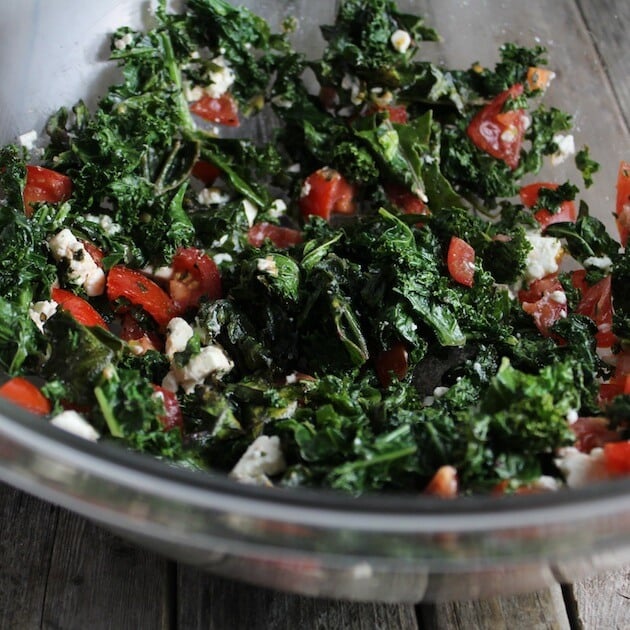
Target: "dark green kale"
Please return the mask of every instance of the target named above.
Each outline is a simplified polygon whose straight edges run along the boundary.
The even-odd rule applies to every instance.
[[[600,168],[600,164],[591,158],[589,148],[590,147],[586,146],[576,153],[575,160],[576,167],[582,174],[584,184],[587,189],[593,184],[593,175],[598,172]]]

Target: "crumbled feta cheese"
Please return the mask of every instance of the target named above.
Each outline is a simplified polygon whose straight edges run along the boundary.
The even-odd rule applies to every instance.
[[[566,415],[566,419],[569,424],[573,424],[577,421],[579,417],[578,412],[576,409],[570,409]]]
[[[293,106],[293,102],[287,99],[280,95],[277,95],[271,98],[271,103],[281,108],[285,109],[289,109]]]
[[[567,299],[566,294],[563,290],[556,290],[549,293],[549,298],[553,301],[559,304],[563,305],[567,303]]]
[[[580,487],[595,481],[605,479],[608,477],[605,465],[604,452],[602,448],[593,448],[589,454],[584,453],[573,447],[567,447],[560,450],[559,457],[555,459],[555,463],[562,473],[569,487]]]
[[[233,259],[231,255],[227,253],[218,253],[213,256],[213,261],[214,259],[215,264],[220,265],[225,262],[231,262]]]
[[[272,486],[269,477],[283,472],[286,468],[286,463],[280,447],[280,441],[278,436],[271,436],[261,435],[253,442],[239,460],[230,473],[230,477],[240,482],[257,485]]]
[[[299,163],[294,163],[287,168],[287,172],[292,173],[299,173],[301,169],[301,164]]]
[[[274,277],[278,277],[278,270],[275,259],[271,256],[267,256],[266,258],[259,258],[257,261],[257,269],[262,272]]]
[[[167,334],[165,344],[165,353],[171,360],[175,353],[185,351],[188,341],[193,337],[194,333],[192,328],[183,318],[175,317],[168,322],[167,329]]]
[[[557,134],[553,136],[553,142],[558,146],[558,150],[553,154],[551,156],[551,163],[555,166],[560,164],[566,160],[571,155],[575,154],[575,144],[573,134],[565,135]]]
[[[219,378],[230,371],[235,366],[220,346],[216,345],[203,346],[199,353],[192,356],[183,367],[172,361],[170,371],[165,378],[162,385],[166,390],[176,391],[179,386],[187,393],[191,393],[197,385],[202,384],[207,377],[212,374]]]
[[[287,207],[286,203],[281,199],[275,199],[271,204],[269,208],[269,215],[275,218],[278,218],[286,213]]]
[[[187,101],[192,103],[198,101],[203,97],[205,93],[202,87],[197,85],[193,85],[190,81],[184,81],[182,85],[183,91],[184,96]]]
[[[562,245],[559,239],[552,237],[548,237],[535,233],[528,233],[526,237],[532,247],[531,251],[527,255],[526,262],[525,279],[529,282],[540,279],[547,275],[558,271],[558,264],[563,252]]]
[[[83,245],[72,233],[69,229],[65,228],[49,240],[49,246],[53,257],[57,262],[65,261],[68,265],[68,272],[67,277],[69,282],[83,287],[89,297],[100,295],[105,291],[105,275],[102,269],[97,265],[92,257],[85,249]]]
[[[337,115],[341,117],[346,117],[346,118],[350,117],[354,115],[355,111],[352,107],[348,106],[343,108],[342,108],[337,111]]]
[[[401,29],[397,29],[390,37],[390,41],[394,49],[398,52],[402,54],[406,52],[411,44],[411,38],[410,34],[406,31]]]
[[[90,441],[96,442],[100,436],[93,426],[86,421],[79,413],[73,410],[66,410],[51,419],[50,423],[56,427]]]
[[[434,389],[433,394],[434,398],[439,398],[446,394],[449,390],[449,388],[447,387],[439,386]]]
[[[143,274],[154,279],[165,281],[169,281],[173,278],[174,272],[173,268],[169,266],[161,266],[156,268],[151,265],[147,265],[140,270]]]
[[[361,82],[359,78],[355,76],[346,73],[342,78],[341,85],[342,89],[350,91],[350,100],[355,105],[360,105],[364,99],[361,88]]]
[[[308,179],[306,179],[303,184],[301,188],[300,195],[301,198],[307,197],[310,194],[311,190],[311,185]]]
[[[100,215],[86,214],[85,219],[91,222],[98,224],[101,228],[105,234],[112,236],[121,232],[122,230],[122,226],[114,221],[109,215],[103,214]]]
[[[235,74],[225,57],[221,54],[210,61],[217,68],[210,71],[208,78],[211,84],[203,89],[211,98],[219,98],[229,90],[235,80]]]
[[[589,257],[584,260],[584,267],[595,267],[604,271],[607,272],[611,271],[612,267],[612,261],[609,257],[605,255],[601,257],[594,257],[596,256]]]
[[[213,186],[205,188],[198,193],[197,199],[200,204],[207,205],[220,205],[224,204],[230,200],[230,195],[221,189]]]
[[[533,489],[547,491],[555,491],[559,490],[562,486],[559,480],[551,476],[543,475],[529,485]]]
[[[131,33],[125,33],[122,37],[118,38],[114,41],[114,47],[118,50],[124,50],[127,46],[131,45],[133,41],[133,37]]]
[[[254,224],[256,217],[258,213],[258,209],[257,206],[247,199],[244,199],[242,203],[244,208],[248,223],[250,227]]]
[[[44,325],[49,318],[56,312],[58,305],[57,301],[51,300],[49,301],[39,301],[32,304],[29,309],[29,316],[33,321],[41,332],[44,333]]]
[[[38,135],[35,130],[31,130],[23,134],[18,137],[18,143],[23,147],[29,151],[33,151],[36,147],[36,143],[38,139]]]

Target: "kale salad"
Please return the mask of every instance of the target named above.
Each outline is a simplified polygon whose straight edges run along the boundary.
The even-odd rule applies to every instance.
[[[143,33],[123,26],[111,38],[111,54],[122,74],[91,111],[81,101],[50,116],[39,147],[35,131],[0,149],[0,366],[6,376],[0,395],[87,439],[115,442],[184,467],[225,472],[240,481],[265,485],[325,487],[356,494],[383,490],[448,497],[483,492],[502,494],[551,490],[630,472],[630,355],[625,348],[630,336],[630,257],[624,249],[630,228],[630,164],[620,164],[616,211],[618,241],[591,215],[575,181],[532,181],[543,166],[574,159],[579,186],[590,186],[598,167],[586,147],[575,146],[570,115],[543,102],[553,83],[544,48],[504,44],[496,67],[445,68],[423,59],[421,45],[439,37],[420,17],[400,12],[392,0],[343,0],[334,24],[320,27],[327,46],[318,60],[295,51],[290,40],[297,21],[288,15],[279,33],[250,11],[221,0],[188,0],[183,13],[171,13],[159,1],[153,28]],[[256,141],[251,132],[262,121],[273,129],[267,141]]]

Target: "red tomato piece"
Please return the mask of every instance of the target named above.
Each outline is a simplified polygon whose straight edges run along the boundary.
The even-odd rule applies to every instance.
[[[458,490],[458,485],[457,470],[452,466],[446,465],[440,467],[424,490],[424,493],[442,498],[453,498],[457,496]]]
[[[192,169],[192,175],[201,181],[207,186],[211,185],[217,178],[221,174],[221,170],[213,164],[207,161],[199,160],[194,165]]]
[[[381,352],[376,359],[375,370],[380,383],[384,387],[389,387],[392,383],[394,379],[401,380],[405,378],[408,370],[408,352],[404,343],[398,341],[389,349]]]
[[[607,276],[585,290],[575,312],[588,317],[594,321],[597,326],[598,330],[596,337],[598,347],[609,347],[617,341],[616,336],[612,333],[613,315],[611,289],[611,277]]]
[[[355,209],[354,201],[355,187],[351,184],[337,171],[328,167],[324,167],[313,173],[306,178],[302,190],[302,194],[299,203],[302,216],[306,218],[311,215],[317,215],[329,221],[331,213],[352,214]]]
[[[609,442],[618,441],[620,436],[618,432],[610,429],[607,418],[602,417],[582,417],[570,425],[571,430],[575,433],[576,439],[575,447],[582,452],[589,453],[593,448],[600,447]]]
[[[577,219],[577,212],[573,201],[566,200],[561,203],[559,209],[556,213],[552,213],[545,209],[540,209],[533,215],[540,224],[543,231],[548,226],[554,223],[565,222],[575,222]],[[551,183],[534,183],[520,188],[520,197],[524,205],[530,208],[537,204],[540,190],[545,189],[557,190],[559,184]]]
[[[221,279],[217,264],[204,252],[193,247],[179,249],[172,260],[173,276],[169,282],[169,293],[172,299],[177,313],[182,314],[190,308],[196,308],[199,304],[201,298],[205,297],[211,300],[219,299],[222,295]]]
[[[630,230],[630,162],[621,161],[619,169],[617,183],[616,208],[616,220],[622,245],[626,247]]]
[[[67,290],[59,288],[53,288],[51,294],[54,301],[58,303],[61,308],[71,314],[76,321],[86,326],[99,326],[106,329],[108,328],[102,317],[99,313],[89,302],[82,298]]]
[[[551,336],[550,328],[557,320],[567,315],[566,298],[562,285],[554,273],[539,280],[534,281],[527,289],[519,291],[518,298],[524,310],[533,317],[535,324],[543,336]]]
[[[103,268],[103,264],[102,262],[105,256],[104,252],[98,247],[92,243],[88,241],[82,241],[83,246],[86,251],[92,258],[97,266]]]
[[[580,291],[580,294],[582,294],[587,290],[589,286],[586,280],[586,270],[582,269],[571,272],[571,282],[574,287]]]
[[[267,238],[278,248],[287,248],[293,246],[302,242],[302,235],[300,231],[293,229],[279,226],[265,222],[254,224],[249,230],[247,236],[249,244],[255,247],[260,247]]]
[[[51,409],[51,403],[41,392],[38,387],[29,381],[21,377],[13,377],[0,387],[0,397],[1,397],[34,413],[41,415],[46,415],[50,413]]]
[[[520,159],[520,151],[525,132],[525,112],[521,109],[504,112],[503,109],[508,99],[515,99],[523,94],[523,84],[517,84],[498,95],[474,116],[467,129],[467,135],[478,148],[498,159],[502,160],[513,170],[517,167]]]
[[[410,214],[427,215],[431,213],[426,205],[420,198],[405,187],[395,184],[386,184],[385,191],[390,202],[401,209],[404,214]]]
[[[25,186],[23,193],[23,197],[26,215],[31,217],[32,211],[31,204],[39,202],[56,203],[62,202],[68,199],[72,193],[72,183],[69,177],[55,171],[40,166],[28,165]]]
[[[389,118],[392,123],[403,124],[407,124],[408,120],[408,113],[405,105],[394,105],[378,106],[377,104],[373,104],[366,110],[365,115],[370,115],[380,111],[387,111],[389,115]]]
[[[453,279],[460,284],[469,287],[474,286],[475,260],[475,249],[463,240],[455,236],[452,236],[450,242],[447,255],[447,265],[449,273]]]
[[[163,347],[162,339],[156,334],[145,331],[135,318],[130,313],[125,313],[122,319],[120,338],[128,343],[137,354],[143,354],[149,350],[153,350],[162,351]]]
[[[207,121],[233,127],[239,126],[238,110],[238,106],[235,100],[231,95],[226,93],[217,98],[205,95],[197,101],[191,104],[190,111],[194,114]]]
[[[166,432],[175,429],[183,430],[183,415],[176,394],[157,385],[152,385],[156,394],[162,398],[165,410],[165,414],[159,418]]]
[[[154,319],[159,326],[164,327],[174,315],[176,311],[175,305],[169,296],[154,282],[135,270],[117,264],[109,272],[107,279],[107,297],[112,302],[120,298],[124,298],[133,305],[141,307],[145,311]]]
[[[622,475],[630,473],[630,441],[621,441],[619,442],[609,442],[604,445],[604,459],[607,472],[612,475]]]

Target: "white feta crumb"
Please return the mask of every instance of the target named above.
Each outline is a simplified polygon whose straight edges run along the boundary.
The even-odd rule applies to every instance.
[[[216,69],[209,71],[208,77],[210,84],[203,90],[212,98],[218,98],[226,93],[235,81],[235,73],[222,53],[221,55],[211,60]]]
[[[133,37],[131,33],[125,33],[122,37],[118,38],[114,41],[114,47],[118,50],[123,50],[133,42]]]
[[[337,112],[338,116],[347,118],[353,116],[355,112],[354,108],[349,106],[341,108]]]
[[[526,237],[533,249],[528,252],[526,260],[525,279],[529,282],[540,279],[550,274],[558,271],[558,263],[561,258],[563,251],[561,241],[554,237],[549,237],[543,236],[537,233],[527,233]]]
[[[49,239],[48,243],[54,259],[59,262],[64,261],[68,264],[67,278],[70,283],[83,287],[88,296],[99,296],[105,291],[105,275],[102,269],[97,265],[92,257],[86,250],[84,246],[72,233],[69,229],[65,228]]]
[[[57,311],[58,303],[52,299],[48,301],[39,301],[31,304],[29,311],[29,316],[41,332],[44,333],[44,326],[47,320]]]
[[[550,299],[555,302],[563,305],[567,303],[566,293],[562,290],[555,290],[548,294]]]
[[[38,139],[38,135],[35,130],[31,130],[19,136],[18,137],[18,143],[28,151],[32,151],[36,148],[36,144]]]
[[[310,194],[311,190],[311,185],[308,179],[306,179],[303,184],[301,188],[300,195],[301,198],[307,197]]]
[[[301,169],[301,164],[299,163],[294,163],[287,168],[287,172],[292,173],[299,173]]]
[[[546,491],[555,491],[559,490],[562,486],[561,482],[557,479],[551,476],[543,475],[531,483],[531,488]]]
[[[171,319],[167,325],[167,334],[165,344],[165,353],[171,360],[175,353],[185,351],[188,341],[193,337],[194,333],[192,327],[182,318],[176,317]]]
[[[274,277],[278,277],[278,270],[275,259],[271,256],[268,256],[264,258],[259,258],[257,261],[257,269],[262,272]]]
[[[230,254],[226,253],[218,253],[213,256],[213,261],[214,259],[215,264],[220,265],[223,263],[230,262],[234,259],[233,258]]]
[[[604,452],[602,448],[593,448],[590,453],[584,453],[573,447],[567,447],[560,450],[559,457],[555,459],[555,463],[562,473],[565,478],[567,485],[574,488],[583,486],[595,481],[608,478],[604,457]]]
[[[584,260],[584,267],[595,267],[604,271],[607,272],[611,271],[612,267],[612,260],[607,256],[605,255],[601,257],[594,257],[596,256],[589,257]]]
[[[281,108],[286,109],[290,109],[293,105],[293,101],[290,100],[280,95],[277,95],[271,98],[271,103]]]
[[[239,460],[230,473],[230,477],[240,482],[250,484],[268,486],[272,485],[269,477],[283,472],[286,468],[286,463],[280,445],[278,436],[270,436],[261,435],[253,442]]]
[[[397,29],[390,37],[390,41],[394,49],[398,52],[402,54],[406,52],[411,44],[411,38],[410,34],[406,31],[401,29]]]
[[[518,130],[515,125],[510,125],[502,132],[500,137],[502,141],[507,143],[511,143],[515,141],[518,135]]]
[[[275,218],[278,218],[282,216],[286,213],[287,207],[286,203],[281,199],[275,199],[271,204],[269,208],[269,215]]]
[[[434,389],[433,394],[434,398],[439,398],[445,395],[449,390],[449,387],[439,386]]]
[[[90,441],[96,442],[100,436],[93,426],[86,421],[79,413],[73,410],[66,410],[51,419],[50,423],[55,426],[63,430]]]
[[[355,105],[360,105],[364,100],[361,88],[361,82],[359,78],[353,75],[347,73],[342,77],[341,86],[342,89],[350,91],[350,100]]]
[[[109,215],[103,214],[100,215],[86,214],[85,219],[89,221],[97,224],[100,226],[104,233],[111,236],[120,233],[122,230],[122,226],[114,221]]]
[[[192,103],[200,100],[204,95],[204,89],[200,86],[194,85],[189,81],[184,81],[182,85],[184,97],[185,97],[186,101]]]
[[[566,160],[567,158],[575,153],[575,144],[573,135],[569,134],[567,135],[557,134],[553,136],[553,142],[558,145],[558,150],[553,154],[551,156],[551,162],[553,166],[557,166]]]
[[[569,424],[573,424],[578,420],[579,416],[578,411],[575,409],[570,409],[566,415],[566,419]]]
[[[202,189],[198,194],[197,199],[200,204],[207,205],[222,205],[230,200],[230,195],[218,187],[213,186]]]
[[[248,223],[250,227],[254,224],[256,217],[258,213],[258,209],[256,205],[247,199],[243,199],[242,203]]]

